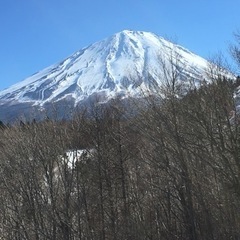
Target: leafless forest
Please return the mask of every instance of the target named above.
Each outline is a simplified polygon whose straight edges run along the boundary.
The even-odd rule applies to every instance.
[[[0,239],[11,240],[126,240],[213,240],[240,239],[240,125],[238,113],[235,108],[236,104],[235,91],[238,84],[237,80],[229,80],[214,73],[210,84],[203,84],[199,89],[191,89],[187,95],[179,97],[181,90],[176,81],[176,74],[171,74],[161,89],[163,97],[160,103],[158,98],[148,96],[146,105],[141,106],[136,102],[131,103],[137,110],[137,114],[127,118],[121,102],[114,102],[109,106],[91,108],[91,116],[84,111],[76,112],[71,120],[63,121],[49,119],[39,122],[18,122],[12,125],[0,124]],[[233,48],[235,58],[239,59],[238,48]],[[74,160],[68,156],[69,151],[75,156]]]

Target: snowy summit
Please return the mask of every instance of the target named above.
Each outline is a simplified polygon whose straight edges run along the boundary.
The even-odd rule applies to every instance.
[[[96,96],[100,99],[105,102],[117,96],[126,97],[137,97],[144,91],[153,91],[154,86],[161,85],[164,78],[164,74],[163,67],[167,68],[171,65],[177,66],[181,71],[182,79],[190,78],[199,81],[204,78],[203,76],[208,65],[207,61],[184,48],[178,45],[172,43],[150,32],[134,31],[125,30],[80,50],[59,63],[53,65],[18,83],[0,92],[0,119],[11,117],[29,110],[33,108],[38,109],[43,109],[48,105],[53,103],[70,102],[75,106],[91,97]]]

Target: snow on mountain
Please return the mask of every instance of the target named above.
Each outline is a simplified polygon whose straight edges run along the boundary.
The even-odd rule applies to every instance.
[[[125,30],[110,37],[95,43],[75,53],[61,62],[53,65],[18,83],[0,92],[0,107],[3,106],[4,111],[10,111],[13,106],[15,110],[18,108],[40,108],[45,106],[50,103],[65,101],[72,101],[75,105],[95,94],[102,96],[103,102],[118,95],[123,97],[132,96],[132,97],[139,96],[142,91],[147,90],[151,91],[156,83],[161,86],[163,79],[163,65],[166,69],[172,65],[177,64],[177,68],[181,70],[182,79],[190,78],[200,82],[204,77],[205,71],[208,66],[208,62],[204,59],[194,54],[182,47],[174,44],[150,32],[134,31]],[[4,116],[3,112],[0,117]]]

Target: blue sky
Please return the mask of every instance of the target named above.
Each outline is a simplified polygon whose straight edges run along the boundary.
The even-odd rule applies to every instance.
[[[88,45],[125,29],[147,31],[153,32],[158,35],[172,39],[179,44],[199,55],[206,58],[210,58],[220,51],[227,55],[229,44],[234,41],[233,32],[240,29],[240,19],[239,14],[240,4],[240,0],[233,0],[229,1],[225,0],[167,0],[163,1],[159,0],[75,0],[1,0],[0,7],[0,90],[24,79],[25,78],[46,67],[62,60],[76,51]]]

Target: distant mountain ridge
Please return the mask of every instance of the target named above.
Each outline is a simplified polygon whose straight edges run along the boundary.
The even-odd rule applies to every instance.
[[[45,109],[53,103],[61,105],[63,101],[75,106],[83,102],[87,102],[90,97],[97,96],[102,102],[106,102],[110,99],[120,96],[123,98],[132,97],[138,97],[144,91],[153,91],[156,85],[161,85],[164,78],[164,74],[161,65],[165,64],[164,67],[168,68],[177,61],[177,63],[182,75],[182,80],[189,78],[193,79],[197,82],[204,78],[206,68],[208,67],[208,61],[194,54],[188,50],[178,45],[172,43],[150,32],[124,30],[112,36],[80,50],[59,63],[51,66],[16,84],[0,92],[0,119],[6,120],[34,110]],[[169,60],[173,60],[172,64]]]

